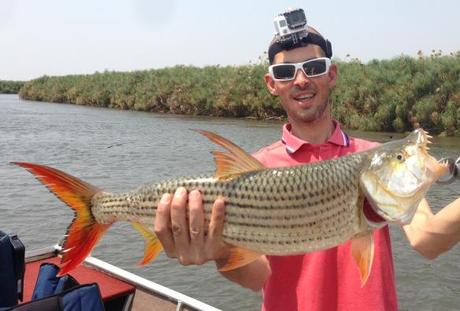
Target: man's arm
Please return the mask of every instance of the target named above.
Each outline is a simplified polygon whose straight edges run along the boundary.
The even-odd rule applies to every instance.
[[[434,215],[425,199],[421,202],[417,210],[411,223],[403,227],[411,246],[425,257],[429,259],[434,259],[444,252],[448,251],[460,241],[460,197]]]
[[[154,229],[155,233],[162,244],[167,256],[171,258],[177,258],[182,265],[200,265],[209,261],[215,261],[218,268],[226,261],[229,255],[230,246],[223,241],[222,236],[224,224],[225,208],[224,199],[217,199],[213,206],[209,226],[205,225],[202,197],[200,191],[194,190],[189,193],[183,188],[178,188],[173,196],[169,194],[163,195],[157,207]],[[257,260],[247,265],[231,271],[221,272],[224,277],[242,286],[256,291],[261,289],[271,272],[267,259],[263,256]]]

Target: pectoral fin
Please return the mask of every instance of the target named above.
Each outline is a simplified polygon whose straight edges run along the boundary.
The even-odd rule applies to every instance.
[[[261,256],[262,256],[262,254],[249,250],[241,248],[235,247],[233,247],[230,251],[230,255],[226,263],[222,265],[219,269],[219,271],[228,271],[233,270],[246,265],[256,260]]]
[[[354,258],[359,270],[361,283],[362,288],[365,284],[370,274],[374,257],[374,243],[373,232],[361,237],[353,239],[351,243],[351,251],[353,258]]]
[[[157,238],[153,231],[148,229],[139,223],[132,223],[133,227],[140,233],[142,234],[145,239],[145,244],[144,255],[143,259],[139,263],[140,265],[144,265],[156,258],[156,256],[162,251],[162,246],[160,242]]]

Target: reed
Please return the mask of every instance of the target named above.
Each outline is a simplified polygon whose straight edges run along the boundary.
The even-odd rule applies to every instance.
[[[0,80],[0,94],[18,94],[25,82],[21,81],[20,81]]]
[[[267,70],[266,60],[254,64],[239,66],[210,66],[204,67],[182,66],[131,72],[99,72],[89,75],[71,75],[59,77],[44,76],[26,83],[21,89],[19,94],[24,99],[84,105],[165,113],[230,117],[243,117],[259,119],[282,119],[286,117],[277,99],[267,92],[262,78]],[[460,52],[444,55],[439,51],[434,51],[429,57],[419,53],[417,57],[402,56],[387,60],[374,60],[364,63],[355,58],[337,59],[333,60],[338,64],[340,77],[331,98],[334,116],[347,128],[372,131],[405,132],[421,126],[433,134],[453,136],[460,136]]]

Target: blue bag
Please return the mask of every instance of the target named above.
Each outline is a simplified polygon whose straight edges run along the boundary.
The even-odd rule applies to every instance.
[[[60,277],[56,277],[59,271],[59,267],[52,263],[42,263],[40,266],[39,272],[32,296],[32,300],[35,300],[58,294],[76,286],[79,284],[73,277],[67,274]]]

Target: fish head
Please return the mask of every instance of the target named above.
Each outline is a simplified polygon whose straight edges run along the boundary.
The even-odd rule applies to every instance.
[[[448,164],[440,163],[428,153],[428,145],[430,136],[422,129],[417,129],[404,139],[390,142],[369,151],[369,164],[364,168],[360,177],[360,183],[364,193],[374,211],[388,222],[394,222],[402,224],[406,224],[410,222],[419,204],[432,184],[448,170]]]

